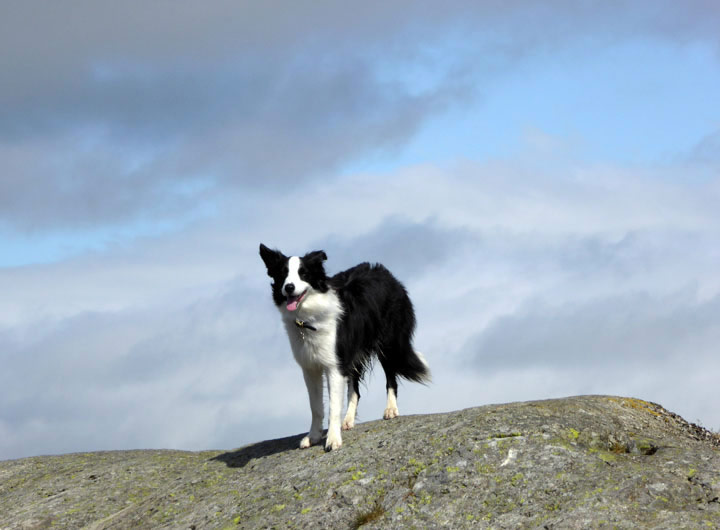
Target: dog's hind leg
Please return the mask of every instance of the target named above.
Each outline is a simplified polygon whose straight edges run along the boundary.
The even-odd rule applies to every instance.
[[[348,392],[347,390],[348,402],[347,411],[342,426],[342,430],[348,430],[353,428],[355,423],[357,408],[360,396],[359,391],[359,378],[355,375],[351,375],[348,379]]]
[[[398,417],[399,413],[397,403],[397,386],[393,387],[389,386],[387,388],[387,401],[385,410],[383,416],[384,419],[390,419]]]
[[[383,416],[384,419],[391,419],[399,416],[398,406],[397,405],[397,378],[395,368],[388,358],[383,355],[378,357],[385,372],[386,376],[387,404]]]
[[[300,443],[300,448],[307,448],[319,442],[322,437],[322,429],[324,410],[323,401],[322,370],[313,370],[303,369],[303,375],[307,387],[312,417],[310,429],[308,435],[303,438]]]

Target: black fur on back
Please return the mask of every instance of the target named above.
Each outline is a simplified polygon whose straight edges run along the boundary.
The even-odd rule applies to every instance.
[[[377,356],[388,378],[388,386],[397,391],[395,376],[401,376],[412,381],[424,381],[427,377],[427,370],[412,348],[412,338],[415,327],[415,317],[412,304],[404,286],[381,264],[363,263],[337,274],[329,280],[330,286],[337,292],[345,312],[338,326],[337,339],[337,353],[346,376],[360,380],[367,365],[371,362],[373,353]]]

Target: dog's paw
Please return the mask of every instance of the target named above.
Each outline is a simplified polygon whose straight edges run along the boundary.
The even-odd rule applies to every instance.
[[[321,441],[321,436],[313,436],[309,434],[303,438],[298,446],[302,449],[305,449],[317,444]]]
[[[349,430],[353,428],[354,428],[355,423],[355,419],[346,417],[343,422],[342,425],[342,430]]]
[[[399,416],[399,412],[397,407],[389,407],[387,408],[386,408],[383,415],[383,419],[390,419],[395,418]]]
[[[325,451],[331,451],[339,449],[342,445],[342,439],[339,432],[335,434],[328,433],[325,445]]]

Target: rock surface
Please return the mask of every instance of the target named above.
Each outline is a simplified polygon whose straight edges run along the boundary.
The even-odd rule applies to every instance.
[[[302,435],[256,443],[231,452],[125,451],[47,456],[0,462],[0,529],[61,528],[359,528],[472,528],[720,528],[720,438],[654,404],[637,399],[605,396],[583,396],[562,399],[486,406],[449,413],[412,416],[363,423],[344,435],[344,447],[328,454],[319,445],[303,451],[296,448]]]

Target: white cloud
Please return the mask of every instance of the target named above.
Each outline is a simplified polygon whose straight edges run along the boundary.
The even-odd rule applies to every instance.
[[[414,167],[392,174],[351,176],[305,190],[325,210],[302,208],[290,219],[285,215],[296,203],[293,194],[276,196],[257,205],[242,202],[243,231],[234,217],[104,254],[48,265],[2,271],[2,292],[2,386],[10,397],[2,405],[4,440],[0,452],[5,457],[79,449],[160,446],[196,448],[233,446],[261,438],[301,432],[307,423],[304,387],[271,302],[267,277],[256,250],[260,240],[293,253],[323,246],[329,255],[328,271],[335,272],[360,260],[384,261],[409,288],[418,313],[417,347],[427,355],[435,380],[429,388],[407,384],[400,389],[400,409],[406,413],[445,410],[491,402],[593,392],[636,394],[715,426],[720,418],[702,399],[709,398],[710,387],[693,388],[707,373],[719,370],[712,353],[720,332],[716,325],[720,283],[716,276],[718,220],[710,182],[699,185],[668,180],[649,171],[578,169],[563,178],[540,177],[510,162],[444,168]],[[383,378],[378,369],[363,392],[360,417],[373,420],[382,408]]]

